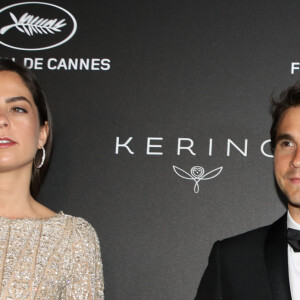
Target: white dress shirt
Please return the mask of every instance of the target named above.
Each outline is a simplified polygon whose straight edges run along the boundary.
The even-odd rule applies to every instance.
[[[289,278],[292,300],[300,300],[300,252],[294,252],[294,251],[290,245],[288,243],[288,264]],[[287,227],[293,229],[300,230],[300,224],[299,224],[293,220],[289,212],[288,211],[287,223]]]

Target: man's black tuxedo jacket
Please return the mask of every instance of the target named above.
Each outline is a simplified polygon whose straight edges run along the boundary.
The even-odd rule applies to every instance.
[[[291,300],[288,273],[287,240],[287,216],[286,214],[271,225],[264,227],[221,241],[215,243],[211,252],[208,266],[201,280],[195,300]]]

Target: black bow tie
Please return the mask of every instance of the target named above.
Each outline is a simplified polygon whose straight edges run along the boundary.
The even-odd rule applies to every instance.
[[[287,240],[290,246],[293,248],[294,252],[300,252],[300,230],[296,230],[294,229],[288,228],[287,235]]]

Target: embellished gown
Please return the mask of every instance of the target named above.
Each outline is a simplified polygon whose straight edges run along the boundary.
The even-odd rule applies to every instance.
[[[60,213],[55,216],[44,219],[8,219],[0,216],[0,299],[13,299],[70,300],[104,299],[104,288],[102,266],[99,242],[94,228],[84,219]]]

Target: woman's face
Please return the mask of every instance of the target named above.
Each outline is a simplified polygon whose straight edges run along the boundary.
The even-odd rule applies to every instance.
[[[44,126],[40,126],[38,112],[31,93],[17,73],[9,71],[1,71],[0,74],[0,172],[12,171],[24,168],[31,168],[34,157],[37,149],[42,147],[46,143],[48,132],[48,123]]]

